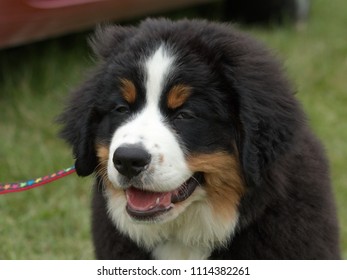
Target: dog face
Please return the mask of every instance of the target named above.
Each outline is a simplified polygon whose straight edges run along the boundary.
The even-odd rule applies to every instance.
[[[197,166],[202,155],[216,158],[221,155],[234,160],[235,135],[229,97],[220,90],[221,86],[211,67],[202,61],[201,57],[180,51],[173,46],[159,41],[147,53],[139,54],[139,61],[134,69],[125,69],[130,72],[140,74],[130,77],[125,74],[116,76],[114,83],[102,96],[107,97],[96,110],[102,117],[96,137],[99,144],[108,150],[106,157],[107,161],[106,176],[114,188],[122,190],[127,200],[126,211],[134,220],[162,222],[175,218],[194,201],[201,199],[205,192],[201,186],[205,183],[204,168]],[[102,113],[105,104],[110,103],[115,107],[106,113]],[[120,70],[121,66],[112,62],[112,66]],[[112,76],[112,71],[105,76]],[[187,55],[192,57],[187,59]]]
[[[139,224],[166,225],[168,236],[174,226],[184,228],[183,221],[195,219],[205,225],[194,232],[187,227],[187,231],[182,230],[183,238],[192,233],[206,239],[199,231],[205,227],[209,239],[224,242],[236,226],[239,216],[243,215],[242,221],[248,221],[257,211],[257,205],[244,211],[254,192],[266,179],[269,166],[293,144],[293,133],[298,125],[295,117],[301,114],[286,81],[282,76],[278,66],[260,44],[227,26],[198,21],[182,21],[174,23],[166,20],[147,20],[136,28],[109,27],[98,31],[92,44],[100,62],[94,73],[74,94],[60,120],[65,124],[61,134],[73,147],[78,175],[85,176],[95,171],[103,183],[110,216],[119,229],[131,234],[137,231],[140,236],[147,228]],[[264,191],[262,197],[265,202],[269,193],[281,193],[281,187],[271,190],[257,190],[257,195]],[[157,235],[165,235],[159,225]]]

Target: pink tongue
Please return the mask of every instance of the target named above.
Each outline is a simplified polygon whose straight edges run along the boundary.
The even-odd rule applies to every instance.
[[[155,208],[163,209],[168,208],[171,204],[171,192],[162,193],[158,192],[151,192],[137,189],[133,187],[131,187],[126,190],[127,203],[128,201],[128,206],[135,210],[140,211],[148,211]]]

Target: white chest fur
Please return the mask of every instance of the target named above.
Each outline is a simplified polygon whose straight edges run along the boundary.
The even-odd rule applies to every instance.
[[[206,248],[195,247],[191,247],[176,241],[168,241],[158,245],[152,252],[152,258],[160,260],[200,260],[207,259],[211,253],[210,249]]]
[[[135,222],[129,216],[126,211],[126,199],[124,195],[112,195],[112,191],[106,191],[106,195],[108,203],[108,212],[112,221],[119,230],[124,234],[128,236],[140,246],[152,252],[152,256],[156,259],[207,259],[214,248],[225,245],[233,234],[237,221],[237,217],[232,220],[227,220],[215,214],[213,210],[203,195],[199,195],[197,200],[192,203],[176,218],[170,221],[163,223],[143,223]]]

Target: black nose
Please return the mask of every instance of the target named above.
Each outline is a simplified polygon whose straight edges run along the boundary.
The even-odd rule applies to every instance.
[[[135,144],[131,145],[121,146],[115,150],[113,157],[113,161],[114,165],[118,172],[127,177],[131,178],[137,175],[144,170],[151,160],[151,156],[142,146]]]

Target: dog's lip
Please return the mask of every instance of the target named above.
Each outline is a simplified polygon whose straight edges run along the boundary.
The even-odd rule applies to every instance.
[[[178,188],[172,192],[172,196],[171,201],[173,203],[177,203],[185,200],[192,195],[192,194],[196,188],[196,187],[200,185],[200,183],[202,175],[198,173],[199,174],[195,174],[186,181]]]
[[[173,208],[175,204],[183,201],[190,197],[200,183],[201,174],[195,174],[184,182],[181,186],[174,190],[169,192],[151,192],[146,190],[142,190],[133,186],[126,189],[127,204],[126,209],[129,215],[134,218],[140,220],[150,220],[159,216],[169,211]]]

